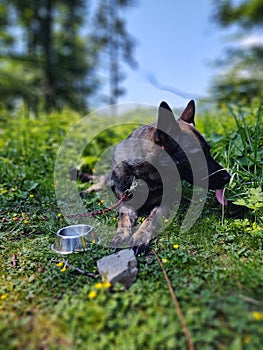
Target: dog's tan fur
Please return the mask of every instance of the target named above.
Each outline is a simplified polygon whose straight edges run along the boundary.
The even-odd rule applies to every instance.
[[[113,157],[111,179],[113,191],[117,198],[121,198],[126,190],[130,188],[135,179],[139,184],[133,197],[122,204],[119,210],[119,217],[117,233],[112,242],[113,247],[144,247],[148,245],[154,234],[162,217],[166,215],[176,199],[176,190],[179,181],[185,180],[196,185],[213,189],[221,188],[229,181],[230,176],[212,157],[209,150],[209,146],[201,134],[196,130],[194,121],[195,109],[194,101],[190,101],[183,112],[179,120],[175,120],[172,110],[165,102],[161,103],[158,113],[158,123],[149,125],[145,125],[137,129],[125,140],[116,147]],[[135,233],[131,231],[140,213],[148,213],[147,217]],[[166,185],[166,194],[163,190]]]

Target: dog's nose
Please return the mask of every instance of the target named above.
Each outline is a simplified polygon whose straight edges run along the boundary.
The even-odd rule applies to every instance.
[[[229,183],[231,177],[229,173],[227,171],[223,170],[221,171],[215,172],[213,175],[209,176],[209,189],[218,189],[222,188],[228,183]]]
[[[226,172],[225,172],[222,178],[222,181],[225,183],[223,184],[227,184],[230,180],[231,178],[230,174],[229,174]]]

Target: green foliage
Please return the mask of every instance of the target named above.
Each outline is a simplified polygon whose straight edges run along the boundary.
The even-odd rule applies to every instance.
[[[242,198],[239,198],[233,203],[237,205],[246,207],[250,209],[254,212],[255,220],[254,224],[253,225],[253,230],[258,233],[263,233],[263,227],[258,226],[255,222],[260,222],[262,226],[263,224],[263,193],[260,187],[256,188],[249,188],[247,192],[243,194]]]
[[[0,170],[1,174],[0,191],[0,274],[0,327],[1,349],[99,349],[185,349],[187,345],[166,284],[155,257],[150,254],[138,257],[139,273],[137,281],[125,292],[119,285],[112,293],[98,285],[99,279],[91,279],[82,274],[77,274],[72,266],[97,274],[96,261],[113,251],[105,247],[92,243],[86,252],[71,255],[65,258],[55,255],[50,248],[57,230],[66,225],[55,199],[53,173],[57,152],[66,134],[80,117],[68,110],[48,115],[41,115],[36,119],[22,109],[17,114],[1,113],[0,126]],[[176,216],[159,236],[154,239],[152,246],[161,258],[181,306],[196,349],[260,349],[263,337],[262,328],[263,315],[262,304],[263,275],[262,270],[262,237],[260,233],[262,205],[262,177],[259,159],[262,142],[262,123],[257,118],[262,112],[250,110],[245,114],[235,113],[236,120],[230,112],[222,111],[220,119],[209,115],[199,119],[198,123],[211,141],[212,150],[218,160],[232,172],[233,178],[227,193],[231,200],[247,207],[248,211],[244,218],[234,218],[226,211],[223,223],[220,209],[213,196],[209,194],[203,213],[193,228],[188,232],[180,232],[180,225],[189,201],[184,200]],[[92,148],[99,155],[104,148],[127,136],[132,125],[107,131],[92,142]],[[116,227],[116,211],[102,216],[97,221]],[[85,199],[88,210],[101,208],[95,195]],[[89,155],[88,147],[83,157]],[[135,124],[143,119],[138,117]],[[247,162],[241,159],[248,156]]]
[[[214,18],[221,27],[226,28],[231,26],[235,28],[236,35],[230,37],[237,41],[236,45],[232,45],[231,49],[227,48],[225,56],[217,61],[218,66],[226,72],[224,75],[220,74],[214,80],[211,89],[213,95],[217,97],[218,102],[231,102],[237,104],[244,103],[249,103],[252,105],[254,100],[261,101],[263,96],[263,72],[262,67],[263,49],[261,40],[257,40],[253,43],[248,44],[242,39],[259,38],[254,30],[262,29],[263,19],[262,11],[263,7],[261,0],[248,0],[237,3],[230,0],[223,1],[214,1]]]
[[[22,100],[29,108],[35,112],[44,107],[46,111],[68,107],[75,110],[86,112],[89,108],[89,98],[96,93],[101,79],[96,71],[105,64],[105,52],[110,54],[110,62],[109,73],[111,85],[111,94],[117,98],[121,92],[119,83],[124,78],[120,61],[133,62],[132,55],[133,43],[128,32],[125,27],[125,20],[119,13],[129,5],[129,1],[100,1],[98,8],[93,6],[89,9],[90,3],[84,0],[38,1],[31,1],[4,0],[0,7],[0,41],[1,45],[0,54],[0,100],[4,106],[12,109]],[[102,18],[96,21],[91,18]],[[99,9],[106,8],[106,12]]]
[[[224,26],[233,24],[237,22],[241,25],[247,28],[261,26],[263,21],[263,5],[261,0],[243,1],[238,4],[233,4],[233,1],[229,0],[223,0],[225,1],[218,2],[215,1],[216,10],[215,17],[218,21],[220,23]]]
[[[223,115],[216,119],[208,115],[198,121],[203,132],[207,135],[211,145],[213,154],[230,172],[233,177],[229,186],[230,194],[230,199],[234,201],[243,196],[245,191],[262,186],[262,181],[263,169],[262,165],[263,153],[262,147],[263,139],[263,126],[262,128],[263,112],[261,105],[252,109],[234,106],[225,108]],[[217,130],[208,135],[209,130]]]
[[[93,77],[96,53],[91,44],[87,45],[86,40],[80,33],[84,17],[85,3],[81,0],[72,2],[64,1],[57,3],[50,1],[41,1],[37,3],[33,1],[22,2],[14,0],[3,2],[2,9],[6,16],[6,23],[1,27],[5,44],[1,50],[1,80],[0,84],[1,100],[6,106],[10,107],[22,99],[34,111],[44,106],[46,110],[68,106],[75,109],[82,110],[86,107],[86,99],[96,87],[96,83]],[[89,81],[85,78],[89,75]],[[6,40],[7,35],[10,39]]]
[[[259,188],[251,188],[246,195],[245,198],[239,199],[235,202],[236,204],[245,206],[255,211],[259,210],[262,211],[263,209],[263,193],[261,189]]]
[[[237,129],[236,133],[232,139],[233,141],[231,145],[232,146],[233,156],[235,156],[236,162],[237,175],[239,175],[241,170],[242,176],[247,183],[251,183],[255,186],[262,184],[262,174],[263,169],[262,167],[263,151],[261,146],[263,141],[263,130],[262,125],[263,115],[262,104],[259,108],[255,108],[252,113],[246,109],[235,111],[231,108],[231,113],[235,120]]]

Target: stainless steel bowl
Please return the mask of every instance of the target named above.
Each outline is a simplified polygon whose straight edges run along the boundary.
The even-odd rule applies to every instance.
[[[74,252],[83,251],[87,249],[92,240],[92,237],[93,227],[88,225],[81,224],[68,226],[62,228],[57,232],[55,241],[51,248],[54,252],[61,254],[69,254]]]

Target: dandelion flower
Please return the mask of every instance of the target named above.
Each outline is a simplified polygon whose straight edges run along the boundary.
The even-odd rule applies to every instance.
[[[173,247],[174,249],[178,249],[179,247],[179,245],[178,244],[174,244]]]
[[[103,284],[103,286],[106,290],[107,289],[111,287],[111,283],[107,281],[106,280]]]
[[[92,299],[96,298],[97,294],[97,292],[93,290],[94,291],[90,291],[88,295],[89,300],[90,299]]]
[[[256,311],[255,311],[252,313],[254,320],[258,321],[262,321],[263,319],[263,313]]]
[[[56,266],[61,267],[62,267],[64,263],[61,261],[57,263]]]
[[[165,263],[169,262],[168,261],[168,259],[166,258],[162,258],[162,262]]]
[[[252,336],[248,335],[244,338],[244,344],[249,344],[250,343],[252,338],[250,337]]]
[[[63,215],[60,213],[58,213],[57,216],[59,218]]]
[[[105,282],[99,282],[95,284],[95,288],[98,289],[107,289],[111,287],[111,283],[107,281],[103,281]]]
[[[95,284],[95,288],[98,289],[102,289],[103,287],[103,283],[101,282],[99,282]]]
[[[64,272],[66,271],[66,267],[64,267],[59,271]]]
[[[0,297],[1,300],[3,300],[7,299],[7,294],[2,294]]]

